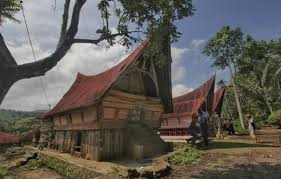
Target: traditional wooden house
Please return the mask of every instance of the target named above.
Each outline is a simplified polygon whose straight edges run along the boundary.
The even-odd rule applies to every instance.
[[[104,160],[109,160],[121,157],[130,157],[136,159],[148,157],[167,151],[168,147],[161,139],[153,129],[158,129],[160,126],[160,117],[163,112],[168,112],[172,110],[171,97],[171,60],[164,66],[160,68],[157,67],[153,59],[144,54],[145,49],[150,45],[147,41],[132,52],[127,58],[117,65],[110,69],[97,75],[87,76],[79,73],[75,81],[69,90],[53,109],[42,115],[41,134],[53,133],[54,138],[49,144],[50,147],[57,150],[97,161]],[[166,50],[168,58],[170,59],[170,52]]]
[[[224,96],[225,90],[224,88],[221,88],[217,90],[214,94],[213,104],[212,108],[213,108],[212,110],[214,114],[216,112],[220,117],[221,115],[222,109]]]
[[[173,113],[163,113],[161,117],[161,124],[160,133],[163,139],[166,138],[162,136],[190,136],[188,131],[192,121],[192,115],[198,112],[199,109],[206,111],[211,115],[212,113],[212,108],[214,91],[215,81],[215,76],[212,76],[209,80],[191,92],[181,96],[173,98]]]

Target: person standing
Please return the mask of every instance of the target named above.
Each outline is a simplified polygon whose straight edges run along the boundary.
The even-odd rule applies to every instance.
[[[229,135],[235,135],[234,125],[232,120],[228,119],[227,124],[227,128]]]
[[[217,132],[216,138],[219,140],[223,139],[224,137],[223,138],[223,133],[221,128],[222,126],[222,122],[220,117],[216,112],[215,117],[216,124]]]
[[[204,143],[207,147],[209,143],[208,140],[208,121],[206,115],[201,111],[203,110],[199,110],[198,112],[199,118],[200,127],[201,131],[201,134],[203,138],[204,142]]]
[[[250,115],[247,115],[248,125],[249,134],[252,139],[256,142],[257,142],[257,138],[255,134],[255,122],[254,118]]]
[[[192,138],[186,141],[189,143],[191,143],[192,146],[196,144],[196,139],[197,141],[198,136],[196,132],[197,126],[196,128],[196,123],[198,120],[198,116],[197,114],[193,114],[192,116],[192,120],[189,130],[190,128],[190,136],[191,134]]]

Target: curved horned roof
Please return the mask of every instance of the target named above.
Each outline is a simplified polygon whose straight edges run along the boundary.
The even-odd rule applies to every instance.
[[[96,75],[87,76],[82,74],[78,73],[76,79],[68,91],[57,104],[53,109],[46,113],[41,116],[41,118],[46,118],[54,115],[63,113],[72,110],[90,106],[96,104],[104,95],[126,71],[134,61],[140,59],[140,60],[144,58],[138,58],[141,56],[144,49],[149,43],[148,41],[145,41],[132,52],[128,57],[118,64],[110,69],[106,71]],[[165,90],[167,91],[160,95],[165,106],[169,106],[165,109],[171,108],[171,95],[169,90]],[[158,69],[157,74],[159,78],[163,77],[163,74],[170,76],[170,71],[167,71],[167,69]],[[171,88],[167,86],[171,83],[165,82],[170,79],[167,79],[164,81],[159,80],[160,88],[162,90]]]
[[[220,115],[222,110],[223,101],[225,90],[224,88],[222,88],[218,89],[214,94],[213,101],[212,111],[218,113],[216,114]]]

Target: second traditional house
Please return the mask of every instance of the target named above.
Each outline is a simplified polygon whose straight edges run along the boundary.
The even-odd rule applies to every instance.
[[[215,76],[212,76],[209,80],[191,92],[178,97],[173,98],[173,113],[163,113],[161,117],[161,124],[160,133],[163,139],[173,139],[173,137],[164,137],[167,136],[184,136],[183,138],[189,137],[189,132],[192,120],[192,115],[198,112],[199,108],[200,109],[207,112],[212,115],[212,108],[214,91],[215,81]]]
[[[109,160],[124,157],[128,157],[136,159],[149,157],[153,155],[163,153],[167,151],[168,147],[154,129],[160,128],[160,117],[163,112],[168,112],[172,110],[171,97],[171,60],[159,69],[155,64],[154,59],[144,55],[145,49],[149,46],[149,42],[145,42],[132,52],[127,58],[117,65],[106,71],[97,75],[87,76],[82,74],[78,74],[76,80],[68,91],[53,109],[43,115],[41,132],[48,135],[52,134],[54,137],[49,144],[50,147],[59,151],[68,153],[89,159],[98,160]],[[165,50],[167,57],[170,57],[170,52]]]

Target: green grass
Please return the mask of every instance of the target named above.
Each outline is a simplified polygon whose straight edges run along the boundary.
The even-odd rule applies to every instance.
[[[14,147],[10,147],[6,150],[5,154],[13,154],[18,153],[24,151],[22,147],[19,147],[15,146],[17,147],[12,146]]]
[[[187,144],[188,143],[179,143],[176,142],[172,143],[173,152],[174,151],[175,151],[179,149],[185,148],[191,145]]]
[[[23,166],[26,168],[32,170],[37,169],[43,166],[42,161],[40,159],[36,158],[34,159],[27,160],[29,161]]]
[[[190,164],[191,164],[200,160],[201,152],[197,149],[193,147],[191,147],[181,152],[175,154],[168,158],[168,162],[172,164],[183,166]]]
[[[4,167],[0,166],[0,178],[3,178],[9,174],[8,170]]]

